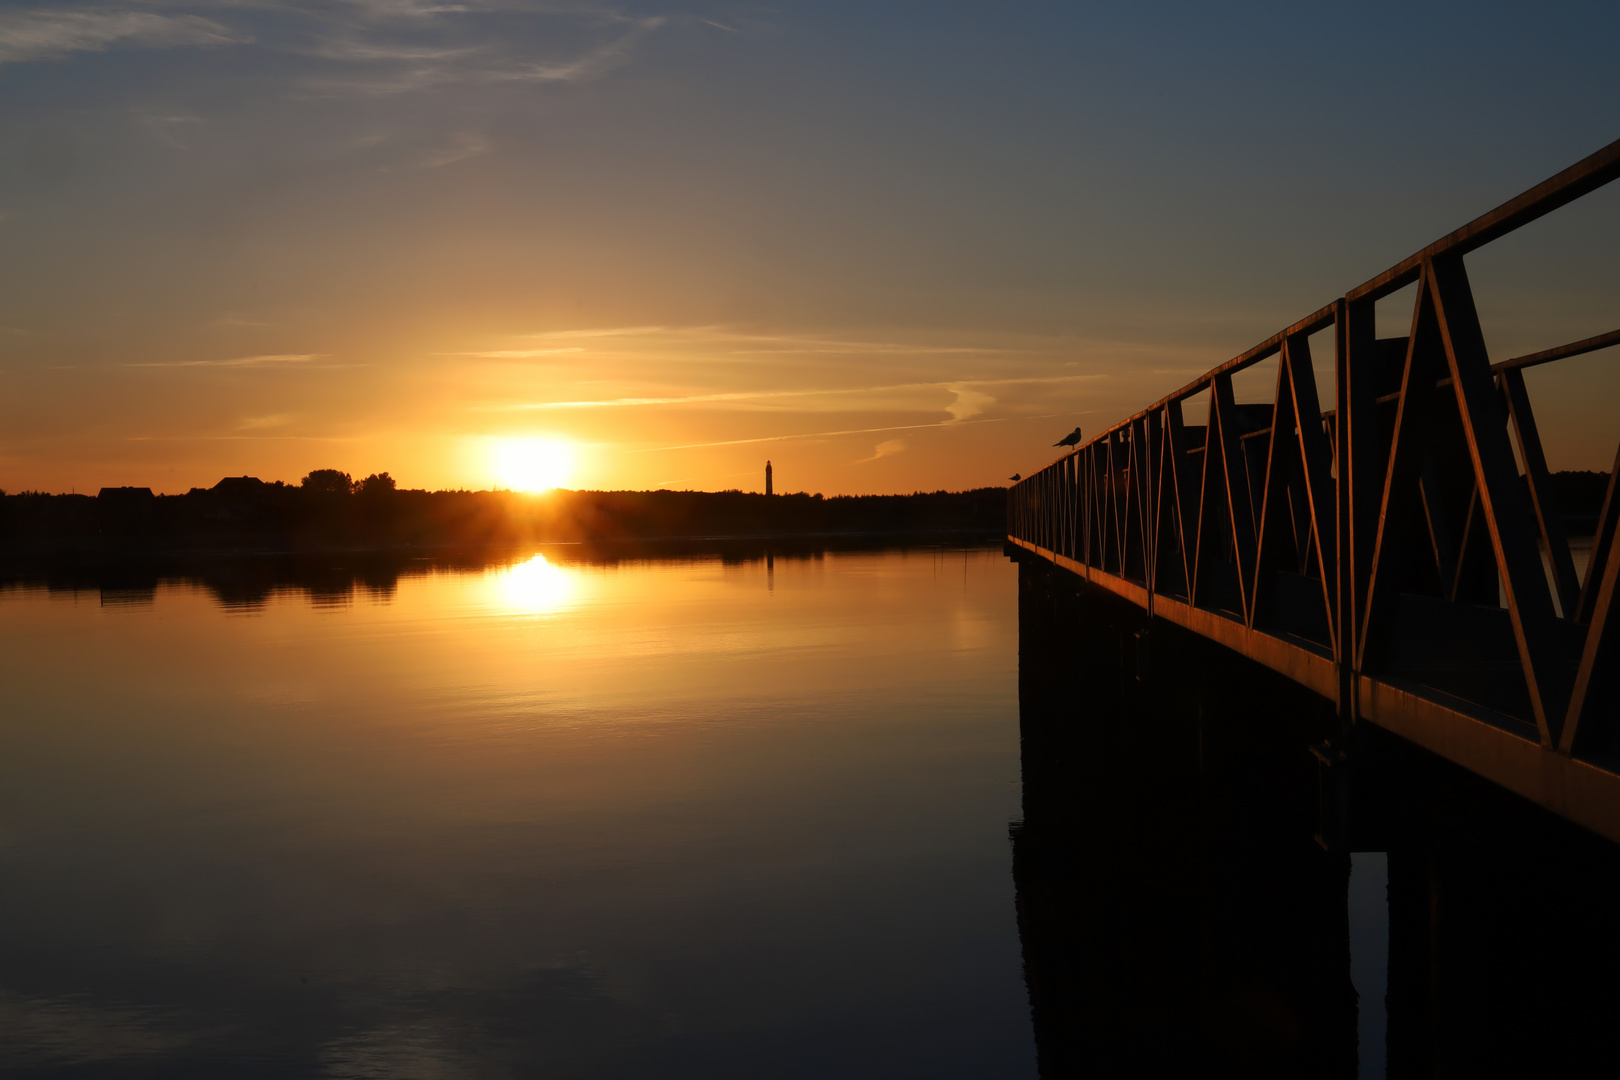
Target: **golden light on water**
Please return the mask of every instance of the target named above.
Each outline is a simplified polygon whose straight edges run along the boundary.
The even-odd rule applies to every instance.
[[[577,457],[575,444],[564,440],[539,438],[502,438],[494,441],[491,449],[492,469],[497,486],[515,491],[536,492],[569,486],[573,477]]]
[[[511,610],[527,614],[544,614],[572,606],[579,599],[580,573],[550,563],[543,554],[536,554],[530,559],[497,572],[494,576],[495,594],[501,605]]]

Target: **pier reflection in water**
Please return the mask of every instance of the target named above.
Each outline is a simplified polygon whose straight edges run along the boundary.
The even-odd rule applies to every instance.
[[[0,1071],[9,1076],[290,1077],[1021,1077],[1035,1072],[1005,830],[1018,811],[1015,568],[995,549],[841,551],[733,546],[717,549],[552,548],[482,557],[259,559],[14,571],[0,607]]]
[[[1024,818],[1013,830],[1019,921],[1042,1077],[1336,1077],[1613,1076],[1617,1068],[1611,1031],[1620,1009],[1620,857],[1614,847],[1374,730],[1363,732],[1352,789],[1349,851],[1330,855],[1317,845],[1318,779],[1308,745],[1330,732],[1329,705],[1210,644],[1163,626],[1148,630],[1139,610],[1097,593],[1081,595],[1057,573],[1026,563],[1020,571],[1020,669]]]

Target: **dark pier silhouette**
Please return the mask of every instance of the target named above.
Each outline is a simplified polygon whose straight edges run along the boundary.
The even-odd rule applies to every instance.
[[[1620,344],[1620,330],[1496,363],[1489,358],[1464,263],[1465,255],[1620,177],[1620,140],[1409,257],[1258,345],[1085,442],[1010,490],[1007,527],[1010,551],[1137,608],[1156,630],[1139,639],[1140,664],[1163,664],[1147,645],[1163,626],[1176,627],[1280,675],[1329,710],[1312,735],[1319,841],[1341,853],[1355,827],[1367,749],[1389,734],[1612,841],[1620,840],[1620,759],[1615,743],[1620,707],[1620,617],[1614,613],[1620,556],[1614,549],[1620,457],[1608,477],[1584,578],[1577,574],[1559,485],[1549,471],[1523,377],[1524,369]],[[1374,303],[1415,284],[1410,330],[1405,337],[1377,337]],[[1238,401],[1233,376],[1264,363],[1275,367],[1274,391],[1263,403]],[[1331,366],[1334,401],[1319,401],[1317,372]],[[1183,416],[1202,403],[1208,415]]]
[[[1331,736],[1337,722],[1332,704],[1300,685],[1193,632],[1149,619],[1141,608],[1034,558],[1020,566],[1020,699],[1024,819],[1012,829],[1018,918],[1042,1077],[1441,1077],[1612,1075],[1611,1019],[1620,1007],[1620,988],[1609,975],[1620,961],[1620,848],[1400,738],[1372,727],[1358,746],[1356,813],[1337,851],[1317,844],[1317,776],[1305,740]],[[1366,852],[1387,853],[1387,885],[1357,917],[1383,923],[1388,944],[1355,962],[1385,974],[1384,989],[1352,982],[1353,944],[1347,898],[1352,862]],[[1361,1044],[1357,1030],[1382,1017],[1383,1046]]]

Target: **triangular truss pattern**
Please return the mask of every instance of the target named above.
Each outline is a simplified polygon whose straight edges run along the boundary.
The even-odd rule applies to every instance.
[[[1395,714],[1463,716],[1565,758],[1599,759],[1620,749],[1620,612],[1618,449],[1584,576],[1577,570],[1523,372],[1530,367],[1620,344],[1620,330],[1493,364],[1487,352],[1463,256],[1620,175],[1620,141],[1416,255],[1093,439],[1013,488],[1009,500],[1008,535],[1150,610],[1243,650],[1337,700],[1343,723],[1400,721]],[[1372,303],[1415,283],[1412,318],[1405,337],[1376,339]],[[1277,377],[1268,401],[1239,401],[1233,376],[1274,359]],[[1319,400],[1318,379],[1332,374],[1333,399]],[[1330,341],[1331,358],[1313,354],[1313,341]],[[1202,404],[1204,423],[1187,423],[1187,411]]]

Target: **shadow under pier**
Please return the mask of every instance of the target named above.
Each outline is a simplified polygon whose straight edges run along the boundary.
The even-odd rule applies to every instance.
[[[1606,1033],[1620,1001],[1620,850],[1378,729],[1363,731],[1350,787],[1348,844],[1332,853],[1318,845],[1318,766],[1309,749],[1333,732],[1332,706],[1304,689],[1174,627],[1150,624],[1139,608],[1031,560],[1020,572],[1020,679],[1024,817],[1012,830],[1018,918],[1042,1076],[1439,1077],[1501,1075],[1612,1075],[1616,1064]],[[1387,852],[1387,902],[1354,915],[1381,932],[1353,944],[1348,896],[1353,852]],[[1358,994],[1351,975],[1354,950],[1358,970],[1386,973]]]

